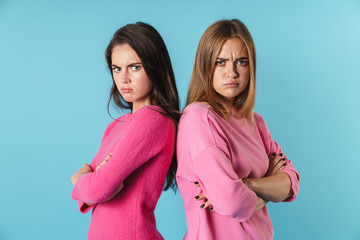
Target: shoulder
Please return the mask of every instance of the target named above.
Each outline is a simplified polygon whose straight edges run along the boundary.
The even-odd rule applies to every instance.
[[[130,115],[130,117],[129,121],[139,123],[143,126],[146,125],[160,125],[165,126],[168,124],[172,125],[174,122],[171,118],[164,115],[165,111],[160,107],[155,105],[149,105],[141,108],[134,113]]]
[[[185,135],[193,141],[196,139],[199,139],[194,142],[199,142],[203,138],[214,139],[214,132],[218,128],[214,125],[217,125],[217,120],[213,118],[217,118],[213,114],[217,115],[208,104],[200,102],[196,102],[189,105],[185,108],[181,116],[179,125],[178,130],[178,135]],[[217,117],[220,118],[220,116]]]
[[[254,120],[256,124],[260,123],[264,123],[264,120],[262,116],[258,113],[254,112]]]
[[[115,119],[113,119],[113,121],[107,125],[106,130],[107,130],[111,129],[120,124],[123,123],[127,122],[130,117],[131,114],[129,113],[127,113]]]
[[[203,119],[207,119],[211,110],[211,108],[208,104],[201,102],[196,102],[187,106],[183,111],[181,117],[181,119],[189,119],[187,118],[195,119],[199,119],[197,120]]]
[[[205,103],[201,102],[196,102],[187,106],[184,110],[181,116],[180,121],[180,125],[189,125],[193,128],[199,128],[199,130],[203,129],[204,128],[212,128],[215,126],[221,126],[224,124],[225,120],[214,111],[211,106]]]
[[[268,129],[264,119],[259,113],[254,113],[254,121],[256,125],[260,132],[264,132],[262,131],[268,132]]]

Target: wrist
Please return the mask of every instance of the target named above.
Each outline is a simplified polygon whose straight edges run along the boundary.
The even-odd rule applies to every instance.
[[[244,179],[243,182],[249,189],[255,192],[256,192],[258,184],[257,183],[257,179],[255,178],[247,178],[249,179]]]

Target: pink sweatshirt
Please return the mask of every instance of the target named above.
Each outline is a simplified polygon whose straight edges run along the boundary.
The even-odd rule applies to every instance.
[[[136,239],[145,240],[164,239],[157,230],[154,214],[154,210],[163,188],[167,171],[170,165],[174,150],[176,128],[173,120],[159,113],[162,109],[156,106],[147,106],[140,109],[133,114],[126,114],[109,124],[104,134],[100,148],[90,165],[93,170],[112,152],[112,156],[106,165],[98,170],[82,176],[73,189],[72,198],[79,201],[80,211],[84,213],[93,208],[88,235],[88,239],[110,240],[123,239]],[[106,201],[122,182],[124,186],[115,198]],[[96,204],[90,208],[83,203]]]
[[[242,179],[263,177],[267,171],[269,163],[268,155],[274,152],[278,154],[282,152],[281,148],[272,138],[263,118],[258,114],[254,113],[254,126],[250,125],[246,119],[230,116],[228,121],[223,119],[205,103],[193,103],[186,108],[180,120],[177,141],[177,149],[178,169],[176,178],[180,192],[184,202],[188,231],[183,239],[218,240],[241,239],[264,240],[273,238],[273,227],[266,207],[253,214],[257,201],[257,195],[243,183]],[[294,195],[285,201],[294,201],[299,191],[299,176],[290,160],[286,160],[287,165],[283,171],[290,176]],[[197,201],[193,198],[201,193],[201,189],[194,185],[195,180],[199,182],[204,193],[214,208],[214,212],[199,207],[204,201]]]

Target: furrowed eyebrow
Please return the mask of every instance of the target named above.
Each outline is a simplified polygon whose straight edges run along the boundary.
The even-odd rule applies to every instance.
[[[126,66],[129,67],[135,65],[142,65],[142,64],[140,61],[139,63],[135,62],[137,63],[132,63]],[[112,64],[112,67],[116,67],[121,68],[115,64]]]
[[[239,58],[238,58],[234,61],[243,60],[247,60],[250,58],[246,57],[241,57]],[[222,58],[217,58],[217,60],[223,61],[227,61],[230,59]]]
[[[127,66],[128,67],[130,67],[134,65],[142,65],[142,63],[140,62],[136,62],[138,63],[132,63]]]

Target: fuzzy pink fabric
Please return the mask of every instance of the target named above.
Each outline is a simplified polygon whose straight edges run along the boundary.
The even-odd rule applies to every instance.
[[[78,200],[80,211],[84,213],[93,208],[88,235],[88,239],[108,240],[123,239],[164,239],[156,228],[154,213],[155,207],[163,189],[167,171],[170,165],[174,150],[176,128],[173,120],[159,113],[162,109],[156,106],[147,106],[140,109],[133,114],[126,114],[109,124],[104,134],[100,148],[90,165],[93,170],[112,152],[112,157],[103,167],[96,171],[82,176],[73,189],[72,198]],[[109,201],[106,201],[121,183],[125,185],[117,196]],[[96,204],[90,208],[83,203]]]
[[[269,163],[268,154],[273,153],[282,153],[281,148],[272,138],[263,118],[258,114],[254,114],[254,125],[250,124],[246,119],[230,116],[227,121],[222,118],[205,103],[193,103],[186,108],[180,120],[177,141],[177,157],[178,161],[177,182],[184,204],[186,215],[188,231],[183,239],[218,240],[240,239],[265,240],[273,238],[273,227],[266,207],[253,214],[257,201],[256,194],[243,184],[242,179],[263,177],[267,171]],[[284,170],[290,177],[294,195],[285,201],[294,201],[299,190],[299,175],[294,168],[291,161],[287,159],[287,165]],[[211,212],[200,208],[202,201],[197,201],[193,198],[201,193],[200,188],[194,185],[195,180],[199,182],[204,193],[212,204],[215,211]]]

